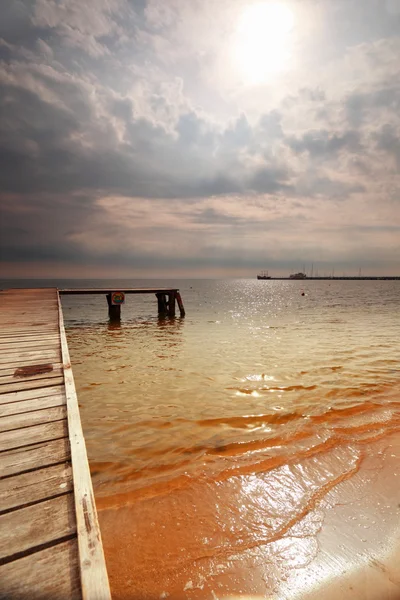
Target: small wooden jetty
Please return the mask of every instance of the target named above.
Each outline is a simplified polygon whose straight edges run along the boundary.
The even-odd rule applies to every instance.
[[[59,289],[59,295],[74,295],[103,294],[106,296],[109,312],[110,319],[119,321],[121,316],[121,305],[125,302],[124,294],[153,294],[156,296],[158,305],[158,314],[161,316],[175,317],[177,303],[180,313],[181,318],[185,316],[185,311],[180,293],[178,288],[139,288],[119,289],[118,291],[102,288],[77,288],[73,289]]]
[[[110,592],[85,445],[58,293],[56,289],[11,289],[0,292],[0,599],[39,599],[110,600]]]

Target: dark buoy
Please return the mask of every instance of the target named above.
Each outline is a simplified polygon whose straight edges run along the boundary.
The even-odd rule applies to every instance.
[[[305,296],[305,292],[304,291],[300,294],[303,296]]]

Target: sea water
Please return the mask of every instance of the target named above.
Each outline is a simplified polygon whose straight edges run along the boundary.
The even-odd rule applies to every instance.
[[[237,579],[237,593],[246,588],[246,565],[266,564],[279,554],[284,565],[305,565],[316,556],[316,539],[323,517],[320,509],[341,482],[355,480],[372,444],[399,430],[400,374],[400,281],[171,280],[55,282],[61,287],[106,287],[115,290],[131,287],[179,287],[186,310],[186,318],[158,318],[156,298],[152,295],[127,295],[120,326],[109,323],[105,296],[62,296],[63,312],[106,553],[116,597],[157,597],[196,598],[211,579],[223,587],[226,572]],[[288,539],[303,539],[301,549],[294,550]],[[283,578],[275,562],[275,584]]]

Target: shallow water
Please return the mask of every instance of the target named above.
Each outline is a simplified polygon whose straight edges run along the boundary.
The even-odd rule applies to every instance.
[[[351,481],[365,486],[372,476],[367,470],[360,472],[375,444],[380,444],[377,456],[385,456],[385,440],[400,427],[400,282],[256,281],[249,280],[158,282],[180,287],[187,314],[186,319],[157,319],[155,298],[131,295],[122,309],[121,327],[108,325],[105,297],[63,297],[64,316],[106,552],[111,565],[111,581],[116,597],[159,597],[194,598],[213,577],[221,587],[224,573],[233,573],[225,592],[232,591],[232,581],[240,581],[234,590],[249,592],[251,578],[243,576],[243,563],[262,564],[283,553],[285,564],[303,566],[316,557],[316,537],[324,517],[322,510],[337,487]],[[294,551],[288,539],[303,539],[302,551]],[[129,286],[153,285],[158,283],[134,281]],[[240,569],[232,567],[233,556],[240,562]],[[120,551],[118,563],[110,557]]]

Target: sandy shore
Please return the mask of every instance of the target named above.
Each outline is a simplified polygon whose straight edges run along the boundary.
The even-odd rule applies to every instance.
[[[111,585],[114,600],[138,599],[269,598],[273,599],[332,600],[336,599],[391,600],[400,599],[400,494],[400,433],[391,433],[365,443],[333,448],[263,472],[242,474],[219,480],[189,480],[179,487],[167,486],[151,495],[98,498],[99,515]]]

